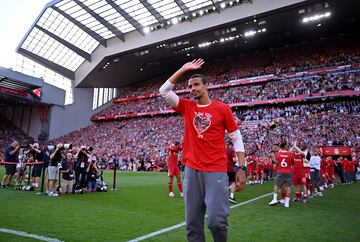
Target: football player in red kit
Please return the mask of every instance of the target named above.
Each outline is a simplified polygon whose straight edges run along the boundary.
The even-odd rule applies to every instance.
[[[255,174],[256,174],[256,178],[255,183],[258,184],[260,183],[263,184],[263,178],[265,162],[265,158],[261,157],[259,157],[256,163]]]
[[[229,201],[233,203],[237,203],[235,196],[236,188],[235,180],[236,176],[235,168],[236,158],[236,154],[234,150],[233,145],[231,141],[228,141],[227,144],[226,154],[228,162],[227,165],[227,174],[228,174],[230,190]]]
[[[294,153],[294,163],[292,167],[292,170],[293,182],[295,186],[296,196],[294,200],[295,201],[300,202],[301,200],[305,203],[307,203],[307,194],[308,196],[307,189],[307,185],[306,187],[307,182],[306,180],[307,176],[306,171],[304,167],[304,159],[306,155],[306,153],[302,151],[298,146],[297,148],[297,144],[296,141],[294,145],[291,149]],[[301,193],[301,188],[303,191],[303,198],[302,200]]]
[[[173,197],[175,196],[172,190],[173,178],[176,177],[177,181],[178,188],[180,192],[180,197],[183,197],[183,192],[180,175],[180,171],[178,161],[178,154],[181,149],[181,147],[180,143],[176,141],[174,145],[169,147],[168,148],[168,178],[169,176],[168,183],[169,193],[169,197]]]
[[[254,156],[250,155],[246,157],[246,162],[247,170],[246,170],[248,182],[250,184],[254,184],[254,175],[255,171],[256,159]]]
[[[335,162],[332,158],[331,156],[328,156],[326,160],[325,171],[326,169],[327,179],[328,179],[327,183],[328,183],[330,188],[334,188],[335,174],[334,167],[335,169]]]
[[[286,195],[284,203],[284,207],[289,207],[290,198],[291,194],[291,187],[293,183],[293,180],[291,174],[291,168],[294,162],[294,157],[292,152],[288,151],[288,146],[286,141],[284,141],[279,145],[280,149],[275,155],[275,159],[277,164],[276,166],[277,174],[274,187],[273,198],[269,205],[274,205],[278,203],[277,199],[279,187],[282,187],[284,184],[286,188]]]
[[[320,176],[321,186],[319,187],[321,191],[325,189],[323,188],[328,188],[328,182],[327,184],[328,179],[326,169],[327,158],[324,156],[321,157],[320,170]]]

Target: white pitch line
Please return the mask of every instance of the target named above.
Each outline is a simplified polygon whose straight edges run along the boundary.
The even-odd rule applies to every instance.
[[[156,236],[170,231],[186,225],[186,223],[185,221],[178,224],[162,229],[148,234],[128,241],[129,242],[136,242],[140,241]],[[273,194],[274,193],[269,193],[262,195],[246,201],[240,203],[232,206],[229,208],[232,209],[241,206],[245,205],[252,202]]]
[[[7,233],[17,235],[19,236],[33,238],[39,240],[51,242],[61,242],[63,241],[53,238],[51,238],[39,235],[31,234],[21,231],[9,229],[0,228],[0,232],[5,233]]]

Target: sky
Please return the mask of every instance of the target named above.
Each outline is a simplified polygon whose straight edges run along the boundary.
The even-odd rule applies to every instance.
[[[0,0],[0,31],[1,35],[0,42],[0,66],[7,68],[14,68],[16,63],[16,48],[38,16],[47,3],[52,0]]]

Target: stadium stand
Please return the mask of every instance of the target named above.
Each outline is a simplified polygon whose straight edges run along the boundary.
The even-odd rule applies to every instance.
[[[34,139],[33,138],[28,136],[25,132],[20,129],[5,117],[2,115],[0,115],[0,137],[1,137],[0,141],[0,145],[1,149],[0,148],[0,153],[3,153],[5,149],[13,140],[17,140],[20,144],[26,144],[33,143]]]

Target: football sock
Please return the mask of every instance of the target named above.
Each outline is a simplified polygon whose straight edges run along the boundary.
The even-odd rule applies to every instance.
[[[172,192],[172,182],[168,182],[168,185],[169,193]]]
[[[281,199],[285,199],[286,195],[286,191],[282,191],[281,194]]]
[[[234,198],[234,193],[231,192],[230,194],[230,198]]]
[[[183,192],[182,185],[180,181],[178,181],[177,184],[178,188],[181,194]]]
[[[277,200],[278,193],[277,195],[277,193],[273,193],[273,200]]]

